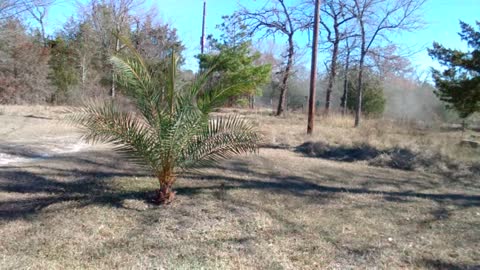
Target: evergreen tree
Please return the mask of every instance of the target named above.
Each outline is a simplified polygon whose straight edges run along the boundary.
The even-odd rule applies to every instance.
[[[52,83],[56,88],[56,90],[53,96],[51,101],[56,104],[60,102],[61,103],[67,101],[71,87],[78,83],[77,71],[76,73],[75,65],[71,65],[76,62],[74,51],[75,50],[60,37],[57,37],[56,39],[49,42],[51,49],[51,57],[49,63],[51,70],[50,76],[49,76]]]
[[[248,96],[250,105],[253,108],[253,98],[260,90],[261,85],[267,83],[270,77],[271,69],[271,65],[267,64],[263,65],[257,63],[261,55],[257,52],[252,52],[251,42],[247,37],[244,26],[234,17],[224,17],[225,22],[218,27],[222,31],[222,35],[219,41],[210,36],[209,41],[212,50],[209,54],[198,55],[201,70],[210,70],[214,71],[215,75],[212,79],[215,84],[234,86],[237,94],[231,97],[230,105],[236,102],[241,104]]]
[[[364,79],[362,83],[363,94],[362,101],[362,110],[364,114],[370,117],[381,117],[385,109],[386,101],[383,90],[382,83],[377,76],[367,69],[364,75]],[[357,86],[353,84],[353,80],[349,80],[348,85],[347,108],[353,111],[356,107],[358,102],[356,92],[357,94]],[[358,71],[352,73],[357,75]]]
[[[465,52],[453,49],[449,49],[436,42],[433,43],[433,48],[428,50],[431,57],[447,68],[443,71],[432,69],[434,82],[435,82],[437,89],[435,93],[439,98],[447,104],[447,108],[453,109],[458,112],[461,118],[466,118],[476,112],[480,112],[480,22],[476,21],[477,29],[476,31],[473,26],[460,21],[461,31],[459,34],[462,40],[465,41],[472,50]]]

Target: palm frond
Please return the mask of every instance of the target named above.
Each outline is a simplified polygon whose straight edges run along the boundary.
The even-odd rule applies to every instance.
[[[153,169],[157,168],[159,164],[159,160],[155,154],[156,142],[154,134],[151,127],[147,123],[130,112],[122,112],[111,102],[92,102],[86,106],[75,110],[70,116],[70,120],[77,124],[84,132],[83,138],[87,141],[92,143],[101,142],[113,144],[116,150],[138,164],[146,165]]]
[[[152,79],[150,75],[146,66],[144,66],[144,63],[138,59],[134,58],[123,59],[117,56],[112,56],[110,60],[118,77],[119,84],[126,88],[129,92],[129,94],[137,95],[146,91],[150,90]]]
[[[202,129],[202,133],[198,135],[188,148],[183,154],[184,160],[184,168],[190,167],[188,166],[209,164],[225,159],[237,154],[247,153],[256,151],[259,138],[253,126],[239,116],[234,115],[232,116],[220,116],[210,120],[207,126]]]
[[[111,59],[115,71],[118,77],[118,83],[126,89],[126,94],[132,97],[136,104],[138,109],[143,115],[150,125],[155,126],[159,118],[163,112],[161,109],[161,100],[162,96],[161,87],[161,83],[153,77],[150,71],[141,58],[132,58],[124,59],[116,56],[112,56]]]
[[[199,109],[204,113],[208,114],[215,109],[220,107],[224,105],[225,103],[230,97],[235,96],[243,92],[243,89],[237,85],[224,86],[220,85],[207,90],[199,97],[197,101]]]

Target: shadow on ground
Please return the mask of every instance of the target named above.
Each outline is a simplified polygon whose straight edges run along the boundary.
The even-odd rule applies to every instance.
[[[410,171],[417,170],[428,171],[442,174],[449,177],[454,177],[457,172],[461,169],[457,163],[439,154],[427,154],[413,151],[409,149],[397,147],[382,150],[367,144],[361,144],[350,146],[341,145],[335,146],[322,142],[306,142],[295,148],[295,151],[309,157],[321,158],[335,161],[348,162],[364,161],[373,166],[390,168]],[[478,168],[480,164],[471,164],[464,169],[463,175],[469,177],[475,177],[480,176]]]
[[[327,197],[332,195],[344,193],[366,195],[370,194],[375,195],[382,195],[385,200],[392,201],[407,201],[414,198],[428,199],[437,202],[443,202],[447,201],[453,204],[464,206],[480,206],[480,195],[472,195],[453,193],[443,193],[417,192],[413,190],[432,189],[438,186],[438,182],[419,182],[418,187],[410,186],[404,189],[395,182],[400,179],[393,179],[377,178],[369,175],[370,188],[365,188],[360,185],[346,185],[340,186],[324,184],[315,176],[301,176],[293,174],[286,175],[272,171],[265,173],[259,172],[249,166],[249,162],[244,160],[227,163],[221,166],[220,170],[228,172],[228,176],[223,174],[219,175],[187,175],[184,177],[194,180],[198,179],[203,180],[214,180],[225,181],[221,186],[195,187],[182,187],[177,189],[179,193],[196,194],[208,189],[240,189],[263,190],[271,192],[281,192],[303,197]],[[321,171],[332,178],[331,180],[335,181],[334,177],[341,177],[341,175],[334,175],[325,168]],[[399,191],[386,190],[382,190],[386,183]]]
[[[129,235],[124,236],[124,240],[148,238],[161,222],[171,224],[169,228],[163,228],[161,233],[184,228],[195,237],[202,231],[195,227],[207,224],[214,226],[226,226],[220,221],[231,215],[248,233],[206,242],[192,237],[176,242],[179,248],[186,245],[202,247],[234,244],[242,247],[255,245],[269,240],[272,234],[281,235],[286,239],[296,239],[300,236],[318,236],[317,240],[326,241],[351,262],[375,265],[376,261],[383,253],[393,252],[397,247],[383,246],[379,243],[359,245],[363,241],[360,236],[342,238],[342,234],[333,226],[323,228],[306,225],[302,219],[296,219],[299,208],[328,209],[335,212],[334,216],[341,223],[357,224],[356,220],[345,218],[340,210],[345,210],[345,216],[361,210],[362,215],[376,215],[384,218],[382,211],[391,211],[388,206],[396,205],[394,209],[411,208],[413,202],[421,206],[427,205],[424,215],[405,225],[397,224],[403,238],[414,237],[432,230],[432,226],[458,215],[457,210],[480,206],[480,195],[474,195],[475,188],[467,192],[461,185],[449,192],[443,192],[437,187],[442,182],[412,179],[419,174],[408,172],[390,178],[385,174],[377,175],[367,171],[362,175],[335,167],[323,167],[318,171],[303,171],[293,165],[280,169],[281,163],[274,159],[283,153],[293,153],[284,149],[277,149],[269,156],[254,156],[221,163],[218,167],[201,168],[198,173],[183,175],[175,189],[181,199],[180,206],[174,205],[168,208],[150,208],[135,217],[136,223]],[[51,205],[66,202],[58,207],[68,210],[72,207],[101,206],[124,208],[124,199],[147,201],[154,189],[122,189],[112,183],[118,180],[126,182],[150,176],[147,172],[120,160],[116,154],[106,151],[95,151],[56,156],[49,159],[16,166],[4,166],[0,168],[0,223],[21,219],[31,220],[41,217],[41,213],[59,210]],[[413,263],[428,269],[477,269],[475,265],[424,258]],[[273,220],[275,230],[252,234],[252,225],[255,218],[252,214]],[[117,248],[117,238],[103,244],[97,249],[103,251],[105,246],[111,245]],[[391,215],[394,222],[408,222],[399,216]],[[470,248],[475,238],[464,237]],[[369,182],[356,181],[356,177],[364,177]],[[318,251],[308,250],[307,254],[314,256]],[[350,201],[344,202],[338,197],[349,197]],[[132,212],[124,211],[125,215],[132,216]],[[297,248],[308,245],[303,241]],[[309,162],[314,160],[296,156]],[[210,209],[207,204],[218,205]],[[278,200],[269,204],[272,197]],[[212,230],[205,226],[204,231]],[[322,219],[320,214],[314,218]],[[240,194],[233,191],[245,191]],[[333,217],[327,213],[324,217]]]
[[[69,201],[76,201],[83,205],[94,204],[107,204],[118,207],[124,198],[148,198],[148,192],[144,191],[124,193],[113,189],[107,182],[116,177],[143,177],[148,176],[146,171],[121,161],[118,156],[113,153],[103,152],[84,152],[73,155],[59,155],[26,163],[20,165],[0,166],[0,220],[5,219],[7,220],[26,217],[36,213],[46,207],[52,204]],[[32,151],[21,152],[18,148],[14,153],[29,157],[37,157],[36,153]],[[2,193],[6,198],[2,198]]]
[[[474,265],[462,264],[458,264],[445,262],[439,259],[438,260],[430,259],[423,259],[419,261],[418,260],[417,264],[427,269],[440,270],[479,270],[480,268],[480,264]]]
[[[0,198],[0,219],[21,218],[35,213],[48,205],[64,201],[77,201],[84,205],[93,204],[109,204],[118,208],[122,200],[126,198],[148,199],[151,191],[125,192],[113,189],[108,183],[115,177],[142,177],[149,176],[148,172],[121,161],[115,153],[104,152],[87,152],[53,157],[39,162],[25,164],[21,166],[2,166],[0,173],[0,192],[9,194],[16,194],[20,196],[9,196],[5,199]],[[331,181],[322,181],[322,175],[340,180],[341,175],[329,174],[328,169],[313,175],[280,174],[274,171],[260,172],[250,166],[251,162],[244,160],[225,163],[217,169],[226,173],[219,174],[205,173],[184,175],[184,179],[191,180],[217,180],[211,182],[220,184],[181,186],[176,189],[180,195],[192,196],[206,192],[237,189],[244,190],[261,190],[289,194],[294,196],[326,199],[337,194],[381,195],[387,201],[407,202],[415,198],[426,199],[441,203],[446,202],[463,207],[480,206],[480,195],[473,195],[454,193],[441,193],[421,192],[417,190],[432,190],[438,183],[419,182],[417,187],[414,182],[404,189],[397,179],[376,178],[369,175],[368,187],[356,184],[333,185]],[[361,155],[361,157],[376,155],[374,150]],[[395,188],[395,190],[384,190],[385,184]]]

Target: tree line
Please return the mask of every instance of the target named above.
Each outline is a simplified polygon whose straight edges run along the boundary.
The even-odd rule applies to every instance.
[[[145,60],[161,71],[174,51],[179,56],[180,66],[183,61],[182,53],[185,49],[174,27],[159,20],[156,10],[144,11],[144,2],[131,0],[90,0],[78,6],[78,12],[53,34],[48,36],[45,29],[46,15],[54,0],[7,0],[0,3],[0,103],[39,102],[57,104],[73,104],[86,97],[115,97],[121,90],[109,59],[112,55],[125,56],[130,53],[121,39],[126,38]],[[385,93],[389,93],[393,80],[405,88],[433,92],[433,87],[424,79],[420,79],[401,44],[395,44],[389,37],[407,31],[414,31],[423,25],[422,10],[426,0],[323,0],[321,4],[320,46],[323,68],[316,83],[321,86],[316,104],[322,113],[327,114],[333,109],[338,110],[344,114],[351,112],[355,115],[355,126],[359,125],[363,115],[378,116],[389,110],[393,103],[386,99]],[[303,48],[298,40],[312,33],[314,14],[314,0],[268,0],[258,9],[239,6],[236,12],[224,17],[224,22],[218,28],[219,36],[208,36],[206,53],[197,55],[199,63],[199,72],[215,69],[215,76],[211,76],[209,83],[229,87],[239,82],[246,82],[226,104],[252,106],[260,100],[275,107],[275,115],[282,115],[288,107],[292,109],[304,107],[307,75],[301,55],[312,43]],[[283,45],[275,50],[260,46],[273,38]],[[180,70],[180,80],[188,80],[197,75],[193,71]],[[434,81],[441,90],[441,74],[434,71]],[[431,55],[438,58],[435,52],[441,49],[437,43],[431,50]],[[438,91],[437,95],[447,103],[451,100]],[[398,100],[402,94],[390,93]],[[439,104],[432,102],[434,111]],[[476,103],[468,108],[476,108]],[[407,96],[412,94],[402,91]]]
[[[61,104],[66,103],[74,103],[82,98],[89,97],[115,96],[118,86],[112,65],[109,60],[112,55],[128,54],[120,39],[126,37],[131,40],[134,47],[146,60],[160,67],[173,50],[180,55],[184,49],[174,27],[159,21],[155,10],[139,13],[141,1],[127,0],[92,0],[78,7],[77,16],[69,18],[67,22],[51,36],[46,36],[44,22],[46,11],[52,2],[33,1],[27,6],[24,1],[14,1],[0,9],[0,51],[2,58],[0,65],[0,103],[20,103],[24,102]],[[34,16],[39,9],[42,15]]]

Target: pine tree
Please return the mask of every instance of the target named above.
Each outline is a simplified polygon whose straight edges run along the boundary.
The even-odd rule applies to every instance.
[[[56,89],[51,101],[55,104],[66,102],[70,94],[71,87],[77,84],[78,82],[77,74],[75,69],[75,65],[71,65],[76,61],[73,48],[66,42],[61,37],[57,37],[56,39],[49,42],[51,49],[51,57],[49,63],[51,69],[50,78],[51,82],[56,88]]]
[[[449,49],[436,42],[433,43],[433,48],[428,50],[430,56],[434,59],[438,60],[440,64],[447,68],[443,71],[432,69],[434,82],[435,82],[437,89],[435,93],[443,102],[447,103],[447,108],[453,109],[458,112],[460,117],[465,119],[474,113],[480,111],[480,22],[476,21],[477,29],[476,31],[473,26],[460,21],[461,31],[459,34],[462,40],[466,42],[471,51],[464,52],[459,50]]]
[[[253,108],[254,98],[260,86],[268,82],[271,72],[271,65],[267,64],[259,64],[258,61],[262,55],[258,52],[253,52],[250,38],[245,31],[245,25],[238,21],[238,18],[225,16],[223,24],[216,27],[223,32],[219,41],[211,36],[207,39],[211,48],[211,52],[197,56],[202,70],[211,70],[216,74],[210,83],[217,83],[223,85],[234,85],[236,94],[230,98],[229,106],[235,103],[241,103],[248,98],[251,109]]]

